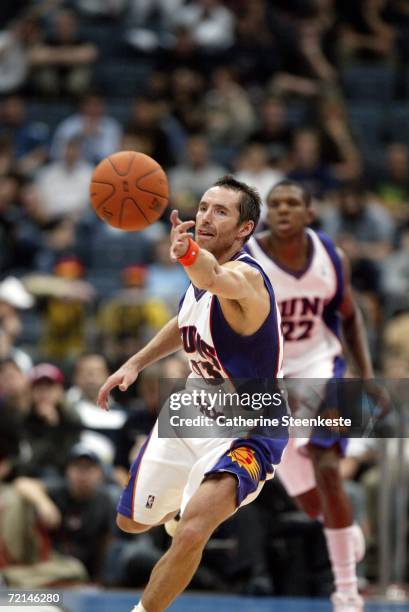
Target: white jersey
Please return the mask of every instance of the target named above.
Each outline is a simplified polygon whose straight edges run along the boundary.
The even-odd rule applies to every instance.
[[[282,337],[280,327],[280,318],[273,291],[267,275],[263,270],[263,266],[242,249],[234,258],[259,270],[263,276],[265,284],[270,296],[270,312],[263,324],[254,334],[247,336],[238,335],[225,320],[218,297],[204,290],[199,290],[190,284],[179,306],[178,322],[184,350],[189,360],[191,371],[190,378],[199,378],[212,379],[216,382],[225,379],[257,379],[261,378],[270,379],[278,377],[281,369],[282,353]]]
[[[283,268],[264,251],[255,237],[250,238],[247,247],[248,251],[261,263],[270,280],[274,290],[281,315],[284,344],[283,370],[284,376],[296,378],[328,378],[332,376],[342,376],[344,366],[342,358],[342,347],[339,335],[339,317],[337,311],[343,299],[343,280],[342,263],[331,240],[325,235],[306,229],[310,243],[310,255],[305,269],[298,272]]]

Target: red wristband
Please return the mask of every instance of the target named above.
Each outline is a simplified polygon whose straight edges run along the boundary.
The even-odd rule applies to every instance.
[[[189,237],[189,245],[187,251],[184,256],[178,258],[178,262],[185,267],[192,265],[196,260],[199,254],[200,250],[199,246],[193,239]]]

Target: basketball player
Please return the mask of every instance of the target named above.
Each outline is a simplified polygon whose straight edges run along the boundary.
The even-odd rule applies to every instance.
[[[212,384],[229,377],[260,378],[276,379],[281,366],[281,343],[279,317],[272,288],[261,266],[241,248],[259,222],[260,198],[256,191],[231,177],[223,177],[204,194],[199,204],[195,221],[180,222],[176,210],[171,213],[171,257],[183,265],[191,283],[182,299],[178,316],[173,319],[140,351],[128,360],[118,371],[108,378],[99,393],[99,405],[107,410],[108,393],[115,387],[125,391],[144,368],[183,347],[192,369],[187,382],[193,384],[199,375]],[[238,507],[253,500],[262,488],[264,481],[272,476],[275,464],[279,463],[286,439],[272,439],[255,435],[237,439],[159,438],[157,423],[131,469],[129,482],[122,494],[118,507],[117,525],[126,532],[139,533],[171,519],[181,508],[181,517],[170,548],[153,569],[149,582],[135,611],[159,612],[164,610],[187,587],[199,564],[204,547],[216,527],[234,513]],[[195,225],[195,241],[189,236],[188,231]]]
[[[329,379],[342,377],[345,369],[339,332],[339,319],[342,320],[343,335],[363,379],[373,379],[373,371],[362,317],[352,295],[347,262],[342,252],[334,246],[329,238],[308,228],[313,218],[309,194],[297,183],[285,180],[272,187],[267,199],[269,230],[250,239],[245,249],[262,264],[274,288],[281,315],[284,340],[283,372],[285,378],[309,379]],[[347,439],[311,436],[310,439],[291,437],[277,472],[287,491],[312,519],[322,517],[336,588],[332,598],[334,612],[357,612],[363,609],[363,602],[357,590],[356,562],[364,556],[364,542],[361,530],[353,521],[351,505],[342,485],[338,463],[346,448]]]

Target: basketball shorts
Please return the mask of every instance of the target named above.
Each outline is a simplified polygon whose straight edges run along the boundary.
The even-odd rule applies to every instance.
[[[145,525],[154,525],[160,523],[165,516],[180,509],[181,513],[206,476],[225,472],[230,473],[237,478],[237,507],[248,504],[255,499],[261,490],[265,481],[273,477],[275,464],[279,463],[287,440],[268,440],[255,436],[249,439],[203,438],[159,438],[158,433],[158,423],[156,423],[150,435],[141,449],[131,468],[127,485],[121,495],[117,510],[121,514]]]

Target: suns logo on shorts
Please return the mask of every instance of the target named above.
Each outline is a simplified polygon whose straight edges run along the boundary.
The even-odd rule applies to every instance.
[[[233,462],[237,462],[241,468],[245,469],[249,474],[253,480],[258,480],[260,476],[260,467],[256,458],[255,457],[255,452],[253,449],[246,447],[237,447],[227,454]]]

